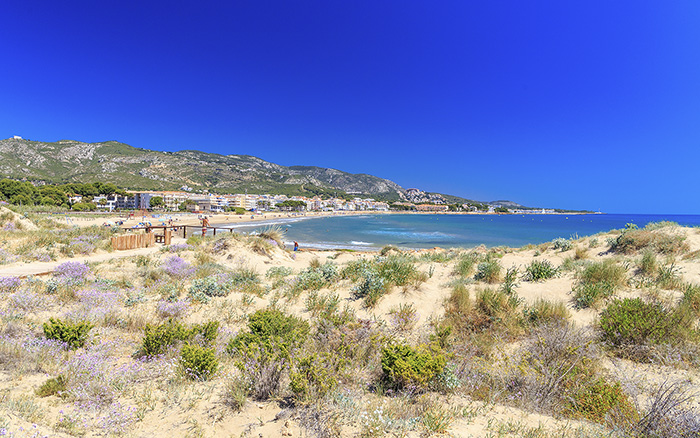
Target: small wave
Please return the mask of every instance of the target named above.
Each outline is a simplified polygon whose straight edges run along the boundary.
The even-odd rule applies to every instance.
[[[314,218],[304,217],[306,218],[287,218],[281,219],[265,220],[257,222],[250,222],[227,224],[222,224],[221,227],[224,228],[257,228],[263,226],[280,225],[289,224]]]
[[[366,232],[367,234],[382,235],[392,236],[404,238],[421,240],[432,239],[448,239],[454,237],[452,235],[440,232],[421,232],[401,230],[370,230]]]
[[[369,246],[374,245],[370,242],[358,241],[350,241],[351,246],[352,245]]]

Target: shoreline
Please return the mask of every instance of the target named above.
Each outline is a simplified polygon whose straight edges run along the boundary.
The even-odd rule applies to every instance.
[[[99,217],[92,217],[88,214],[62,213],[48,213],[49,218],[57,222],[79,227],[99,226],[115,223],[119,221],[123,222],[119,227],[128,228],[137,226],[141,223],[149,222],[153,225],[159,225],[161,221],[166,221],[172,218],[175,225],[197,226],[201,224],[200,217],[207,216],[211,225],[251,223],[277,219],[312,218],[384,214],[389,215],[416,215],[495,216],[525,216],[599,215],[604,214],[596,212],[584,213],[580,212],[570,213],[507,213],[485,212],[433,212],[411,211],[369,211],[298,212],[300,213],[282,212],[248,213],[244,215],[240,215],[229,213],[212,213],[152,212],[144,216],[135,214],[133,219],[128,219],[128,214],[118,213],[113,214],[99,213]]]

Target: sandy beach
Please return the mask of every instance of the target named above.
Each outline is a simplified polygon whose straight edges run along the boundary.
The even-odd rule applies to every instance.
[[[341,251],[294,251],[283,247],[280,236],[242,236],[235,233],[205,238],[175,239],[170,247],[160,245],[130,252],[113,251],[94,236],[97,230],[83,223],[66,242],[56,237],[51,247],[90,241],[95,249],[82,255],[58,249],[54,261],[31,261],[21,252],[28,241],[47,242],[51,231],[17,216],[2,224],[3,251],[20,259],[0,264],[0,426],[17,435],[21,428],[52,436],[239,436],[438,436],[601,436],[616,426],[569,402],[568,393],[588,381],[620,382],[627,400],[641,416],[663,382],[675,382],[686,391],[700,390],[692,343],[680,342],[663,362],[623,354],[605,345],[598,330],[601,315],[614,299],[641,298],[647,302],[659,302],[672,309],[691,299],[688,285],[700,284],[700,235],[697,230],[670,225],[626,235],[648,243],[658,270],[672,265],[672,282],[662,282],[657,274],[642,273],[643,248],[629,252],[612,251],[608,240],[622,236],[619,231],[562,242],[512,249],[499,249],[398,251],[389,247],[379,254]],[[526,358],[538,336],[552,336],[562,323],[596,348],[586,348],[587,377],[579,376],[545,400],[536,395],[541,367]],[[289,357],[275,349],[266,366],[280,366],[278,374],[250,361],[259,354],[233,348],[254,314],[271,309],[299,319],[308,329]],[[387,349],[399,343],[444,358],[451,384],[414,380],[410,389],[386,374],[382,365]],[[143,353],[149,327],[173,324],[195,328],[210,321],[218,323],[215,338],[174,341],[153,357]],[[577,294],[589,266],[616,266],[622,277],[611,296],[582,307]],[[51,318],[92,325],[84,345],[71,350],[48,342],[42,326]],[[211,352],[218,366],[210,376],[193,378],[183,370],[184,350],[190,343]],[[536,279],[528,276],[535,262],[555,270],[551,277]],[[249,216],[215,215],[212,224],[251,220]],[[59,376],[64,379],[56,393],[45,385]],[[252,220],[271,220],[285,216],[272,213]],[[376,291],[370,282],[374,275],[383,278]],[[178,224],[196,224],[196,218],[182,217]],[[697,398],[683,405],[697,413]],[[269,380],[270,392],[262,391],[258,383]],[[582,339],[565,338],[569,349]],[[675,242],[673,246],[652,246],[656,242]],[[92,220],[99,228],[105,218]],[[517,377],[520,387],[507,383]],[[499,271],[488,275],[489,265]]]

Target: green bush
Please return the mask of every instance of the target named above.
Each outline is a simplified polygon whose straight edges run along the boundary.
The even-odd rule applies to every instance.
[[[375,306],[379,300],[387,291],[387,286],[384,279],[376,272],[370,271],[363,276],[358,285],[353,288],[354,294],[357,298],[364,298],[366,306],[370,308]]]
[[[601,301],[610,297],[621,287],[627,284],[626,272],[625,268],[616,264],[611,260],[604,261],[590,264],[579,274],[578,280],[573,289],[575,302],[578,308],[584,308],[594,306],[600,303]]]
[[[214,348],[203,347],[199,345],[184,344],[182,348],[181,353],[180,364],[185,374],[190,378],[194,380],[207,380],[215,374],[218,368],[218,362]]]
[[[290,388],[295,398],[299,401],[303,402],[322,398],[330,392],[337,386],[338,380],[337,378],[340,366],[333,360],[333,356],[327,353],[320,355],[314,353],[310,355],[302,357],[295,362],[294,368],[290,373]]]
[[[50,318],[48,323],[43,323],[43,329],[45,336],[49,339],[54,339],[64,342],[71,349],[76,349],[84,346],[87,339],[88,333],[93,327],[89,322],[80,322],[76,323],[64,322],[58,319]]]
[[[571,249],[572,249],[573,245],[571,241],[571,240],[563,238],[557,238],[552,241],[552,245],[553,249],[563,251],[567,251]]]
[[[381,364],[385,379],[396,388],[410,388],[427,389],[435,377],[443,372],[447,360],[436,345],[424,345],[414,348],[407,345],[395,344],[382,349]]]
[[[596,379],[592,383],[585,386],[575,394],[568,410],[568,413],[575,418],[583,418],[600,424],[613,423],[616,417],[628,420],[634,420],[638,419],[638,414],[627,395],[623,391],[619,382],[611,384],[602,379]]]
[[[526,281],[533,281],[535,282],[552,278],[557,275],[558,271],[549,260],[534,260],[526,267],[525,278]]]
[[[42,397],[53,396],[51,395],[63,396],[63,394],[66,390],[66,382],[65,378],[61,374],[55,378],[51,378],[44,382],[35,392],[37,396]]]
[[[658,303],[648,303],[639,298],[626,298],[622,300],[613,300],[601,314],[599,323],[604,341],[613,346],[620,347],[635,345],[658,344],[666,343],[671,344],[677,344],[686,336],[689,323],[681,312],[676,312],[668,310]]]
[[[300,318],[289,316],[276,309],[262,309],[257,311],[249,317],[248,327],[249,332],[240,333],[229,342],[228,349],[229,353],[234,354],[238,352],[244,353],[251,348],[263,348],[271,354],[275,348],[281,349],[284,354],[288,354],[291,350],[300,346],[305,342],[309,332],[309,324]]]
[[[501,267],[500,263],[496,260],[491,259],[484,262],[478,264],[477,271],[475,279],[479,281],[483,281],[491,284],[498,283],[501,278]]]
[[[188,328],[184,325],[176,321],[170,320],[168,322],[155,326],[147,324],[144,329],[144,337],[142,341],[142,351],[146,356],[151,356],[165,353],[170,347],[181,341],[183,342],[192,340],[199,336],[203,344],[207,345],[213,343],[216,339],[218,333],[219,321],[210,321],[203,324],[196,324]]]

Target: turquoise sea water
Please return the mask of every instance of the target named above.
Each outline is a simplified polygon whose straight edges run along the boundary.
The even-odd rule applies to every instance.
[[[677,222],[682,225],[700,226],[700,215],[642,215],[608,214],[563,215],[480,215],[367,214],[363,215],[314,218],[288,218],[249,225],[244,224],[233,226],[237,231],[250,232],[275,224],[286,230],[285,241],[298,241],[301,247],[309,247],[322,249],[337,248],[377,250],[389,244],[404,248],[462,247],[469,248],[483,244],[490,247],[503,245],[513,247],[550,241],[558,237],[586,236],[609,230],[622,228],[628,223],[636,223],[640,228],[651,222],[656,222],[664,220]]]

